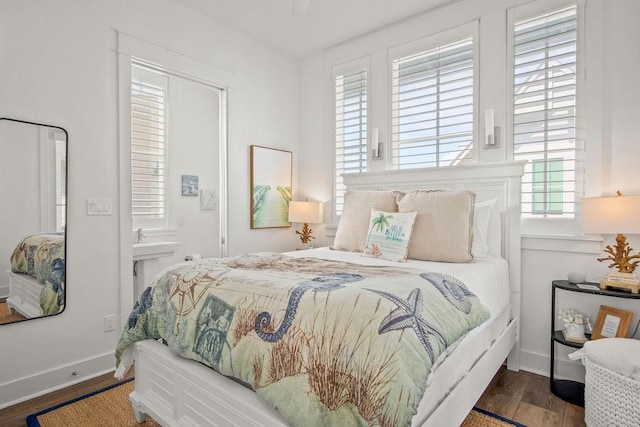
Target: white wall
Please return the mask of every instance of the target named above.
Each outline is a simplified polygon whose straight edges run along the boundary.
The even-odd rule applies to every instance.
[[[117,332],[103,333],[103,315],[119,313],[119,281],[121,268],[131,271],[131,265],[120,265],[118,170],[118,94],[117,30],[210,64],[215,64],[236,73],[236,86],[229,92],[229,255],[251,251],[292,249],[296,243],[291,229],[249,230],[249,145],[257,144],[296,151],[297,107],[297,69],[294,61],[250,38],[167,0],[111,0],[60,0],[55,2],[31,0],[9,0],[0,2],[0,115],[58,125],[68,130],[69,203],[68,210],[67,307],[62,315],[0,327],[0,340],[4,349],[0,374],[0,407],[24,398],[113,368]],[[113,199],[114,216],[87,217],[86,198]]]
[[[330,202],[332,190],[331,65],[371,54],[371,62],[386,61],[386,47],[408,41],[479,19],[480,85],[479,112],[491,107],[496,110],[496,125],[502,128],[504,142],[507,106],[511,103],[506,60],[506,41],[507,9],[522,5],[527,1],[495,0],[473,1],[467,0],[354,40],[303,60],[299,66],[300,141],[304,146],[299,155],[299,163],[306,166],[299,173],[299,187],[312,197]],[[604,1],[589,0],[586,11],[583,59],[587,76],[582,75],[579,112],[586,148],[586,195],[613,195],[618,188],[628,194],[640,194],[640,184],[637,169],[640,162],[640,146],[636,121],[640,114],[640,91],[635,72],[640,66],[640,33],[634,30],[640,20],[640,3],[635,0]],[[602,241],[573,236],[558,236],[553,239],[538,236],[541,230],[532,229],[523,240],[521,348],[522,369],[549,375],[551,279],[564,279],[570,271],[582,271],[588,278],[597,279],[607,272],[606,265],[594,260],[602,254]],[[634,324],[640,317],[640,308],[626,300],[571,297],[567,300],[559,300],[560,307],[581,309],[595,320],[599,304],[607,304],[636,312]],[[478,156],[480,162],[502,161],[509,158],[504,144],[498,149],[480,149]],[[560,376],[579,378],[584,373],[581,367],[560,362]],[[560,226],[559,233],[575,232],[580,223],[570,228]],[[328,227],[323,243],[331,243],[332,228]],[[551,0],[537,0],[537,4],[560,4]],[[640,250],[640,242],[631,238],[632,246]],[[613,236],[605,236],[604,244],[612,244]],[[370,124],[384,129],[385,123]]]

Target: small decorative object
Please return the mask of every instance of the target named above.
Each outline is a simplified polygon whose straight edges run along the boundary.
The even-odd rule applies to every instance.
[[[216,207],[216,191],[212,189],[200,189],[200,210],[214,210]]]
[[[633,248],[628,245],[626,237],[623,233],[640,233],[640,195],[624,196],[619,190],[616,197],[585,198],[581,200],[583,223],[583,227],[586,233],[616,234],[616,246],[607,245],[604,252],[610,255],[606,257],[598,258],[598,261],[613,261],[607,267],[611,268],[616,267],[619,272],[607,274],[600,284],[601,288],[605,289],[610,287],[614,288],[627,289],[636,294],[640,292],[640,280],[633,275],[634,271],[640,262],[640,253],[632,254]]]
[[[303,223],[303,228],[300,230],[296,230],[296,234],[298,234],[301,241],[301,249],[309,248],[310,240],[315,238],[312,234],[313,230],[309,227],[309,223],[321,223],[323,219],[323,208],[322,203],[305,201],[306,202],[292,201],[289,204],[288,221],[298,223]]]
[[[250,203],[251,209],[250,225],[251,229],[284,227],[291,227],[288,217],[289,204],[292,199],[292,152],[253,145],[250,148],[251,178],[251,199]]]
[[[198,196],[198,176],[190,175],[182,175],[182,196]]]
[[[584,283],[585,279],[584,275],[578,272],[570,272],[568,275],[568,279],[570,283],[575,284],[580,284]]]
[[[626,337],[628,329],[633,317],[633,313],[618,309],[602,305],[601,304],[593,332],[592,339],[619,337]]]
[[[572,309],[568,310],[564,310],[560,312],[558,318],[564,323],[563,335],[568,341],[583,342],[587,340],[585,336],[586,328],[590,329],[589,318]]]
[[[367,256],[402,262],[406,261],[409,245],[417,212],[385,212],[372,209],[371,211],[369,231],[362,256]]]

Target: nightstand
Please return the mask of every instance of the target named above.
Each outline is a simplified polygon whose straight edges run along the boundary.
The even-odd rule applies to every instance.
[[[553,280],[552,285],[551,316],[551,341],[550,364],[550,388],[553,394],[566,401],[573,404],[584,407],[584,384],[576,381],[568,380],[559,380],[555,379],[555,343],[576,348],[581,348],[584,344],[567,341],[564,337],[562,331],[556,331],[555,323],[556,319],[556,292],[557,290],[620,298],[640,299],[640,294],[633,294],[621,291],[599,289],[583,289],[572,283],[566,280]],[[600,286],[598,283],[594,283],[584,282],[588,285]],[[590,338],[589,334],[586,338]]]

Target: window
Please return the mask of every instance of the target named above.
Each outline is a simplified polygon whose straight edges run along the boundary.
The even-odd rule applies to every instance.
[[[454,166],[473,159],[474,119],[474,45],[472,36],[452,43],[398,58],[392,60],[391,88],[392,92],[392,160],[394,169],[446,166]]]
[[[367,69],[363,67],[358,67],[347,72],[334,72],[335,108],[335,185],[334,189],[335,215],[341,215],[344,203],[344,196],[345,188],[341,174],[367,172]]]
[[[575,6],[514,23],[514,87],[513,110],[513,160],[528,160],[522,182],[522,214],[542,217],[574,215],[576,199],[581,196],[580,179],[582,168],[583,149],[576,139],[576,110],[577,9]]]
[[[134,229],[139,228],[162,228],[167,226],[166,179],[167,161],[166,138],[166,108],[167,76],[141,66],[133,65],[132,70],[131,95],[131,141],[132,163],[132,212]]]

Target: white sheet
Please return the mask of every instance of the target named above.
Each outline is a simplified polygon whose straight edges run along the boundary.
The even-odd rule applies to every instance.
[[[431,262],[412,260],[402,263],[362,256],[358,253],[351,252],[333,251],[326,247],[285,253],[294,257],[313,257],[369,265],[380,265],[417,268],[427,271],[445,273],[460,279],[480,300],[490,310],[490,318],[479,327],[473,330],[447,349],[436,362],[427,381],[427,388],[412,422],[413,425],[421,425],[439,404],[466,374],[506,327],[510,320],[510,294],[508,266],[504,259],[490,255],[476,258],[475,262],[464,264]]]

